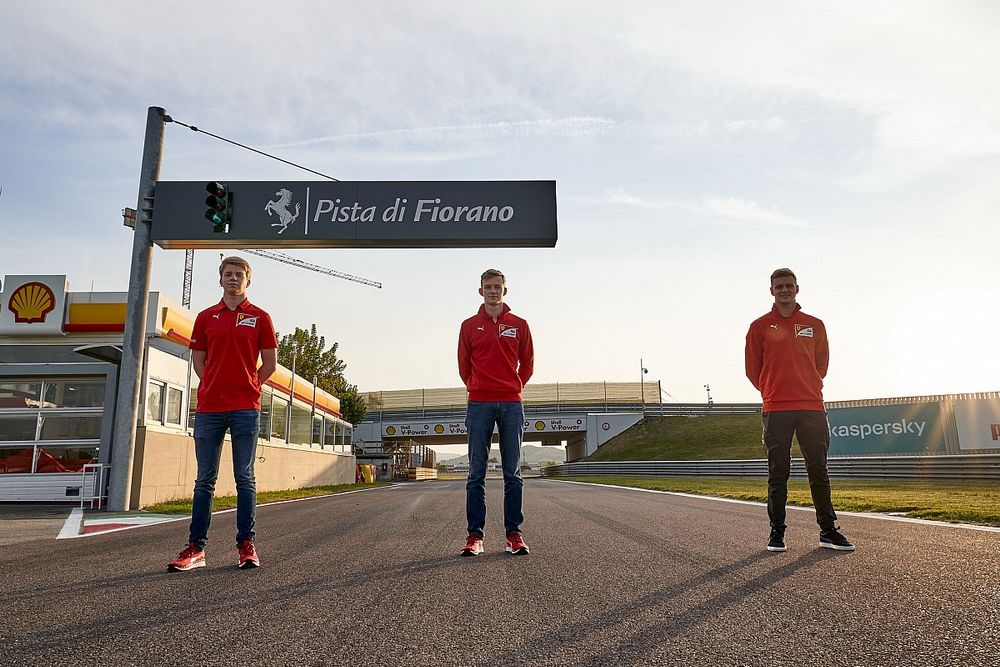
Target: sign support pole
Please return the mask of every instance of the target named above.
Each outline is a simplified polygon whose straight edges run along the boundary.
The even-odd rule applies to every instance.
[[[163,140],[167,115],[162,107],[149,107],[148,112],[139,185],[136,220],[134,234],[121,365],[119,369],[109,484],[108,509],[112,511],[125,511],[129,509],[135,441],[145,342],[145,328],[147,316],[152,255],[151,224],[153,196],[162,161]]]

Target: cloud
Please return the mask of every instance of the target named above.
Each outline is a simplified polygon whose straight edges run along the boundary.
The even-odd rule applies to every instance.
[[[266,148],[280,148],[297,147],[336,142],[356,142],[369,140],[416,141],[428,141],[440,139],[442,135],[487,138],[518,136],[549,136],[570,137],[607,135],[621,128],[623,124],[608,118],[580,116],[563,118],[546,118],[535,120],[507,121],[454,125],[444,125],[348,133],[318,137],[292,142],[273,144]]]
[[[684,211],[698,215],[728,221],[795,227],[810,227],[809,223],[802,219],[782,213],[774,208],[765,208],[755,201],[734,197],[711,196],[692,201],[658,198],[638,197],[627,192],[622,188],[606,190],[601,196],[565,197],[567,201],[583,204],[607,205],[654,211]]]

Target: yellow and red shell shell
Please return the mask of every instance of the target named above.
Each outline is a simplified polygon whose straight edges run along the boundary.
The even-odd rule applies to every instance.
[[[14,315],[15,322],[24,323],[43,322],[47,314],[55,308],[55,296],[51,288],[41,282],[30,282],[18,287],[11,296],[8,303],[8,308]]]

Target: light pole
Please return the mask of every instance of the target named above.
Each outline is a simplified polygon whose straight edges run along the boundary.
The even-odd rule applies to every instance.
[[[641,402],[643,418],[645,415],[644,384],[644,375],[648,373],[648,369],[644,365],[643,361],[640,357],[640,386]]]
[[[713,402],[710,391],[710,385],[708,384],[703,385],[706,390],[707,398],[707,406],[706,410],[708,411],[711,409]]]

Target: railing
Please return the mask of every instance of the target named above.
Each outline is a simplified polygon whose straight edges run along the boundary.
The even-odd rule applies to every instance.
[[[653,403],[642,404],[634,401],[620,402],[602,402],[596,403],[524,403],[525,417],[532,417],[544,415],[574,413],[642,413],[648,416],[691,416],[721,414],[758,414],[762,405],[758,403],[701,404]],[[366,414],[364,421],[377,423],[382,422],[427,419],[449,420],[464,419],[466,412],[466,403],[456,405],[422,408],[418,407],[392,410],[371,411]]]
[[[106,465],[97,463],[89,463],[82,466],[82,480],[80,496],[80,508],[83,509],[85,501],[89,500],[91,509],[95,508],[95,502],[97,507],[103,507],[106,497],[104,481],[104,474],[105,468],[111,467]]]
[[[832,479],[882,479],[949,481],[1000,481],[1000,454],[975,455],[903,456],[883,457],[841,457],[828,459],[828,472]],[[710,476],[767,477],[767,459],[751,459],[746,460],[605,462],[587,462],[567,463],[542,469],[542,477],[588,476],[592,475],[611,476]],[[803,459],[792,459],[791,478],[807,478]]]

